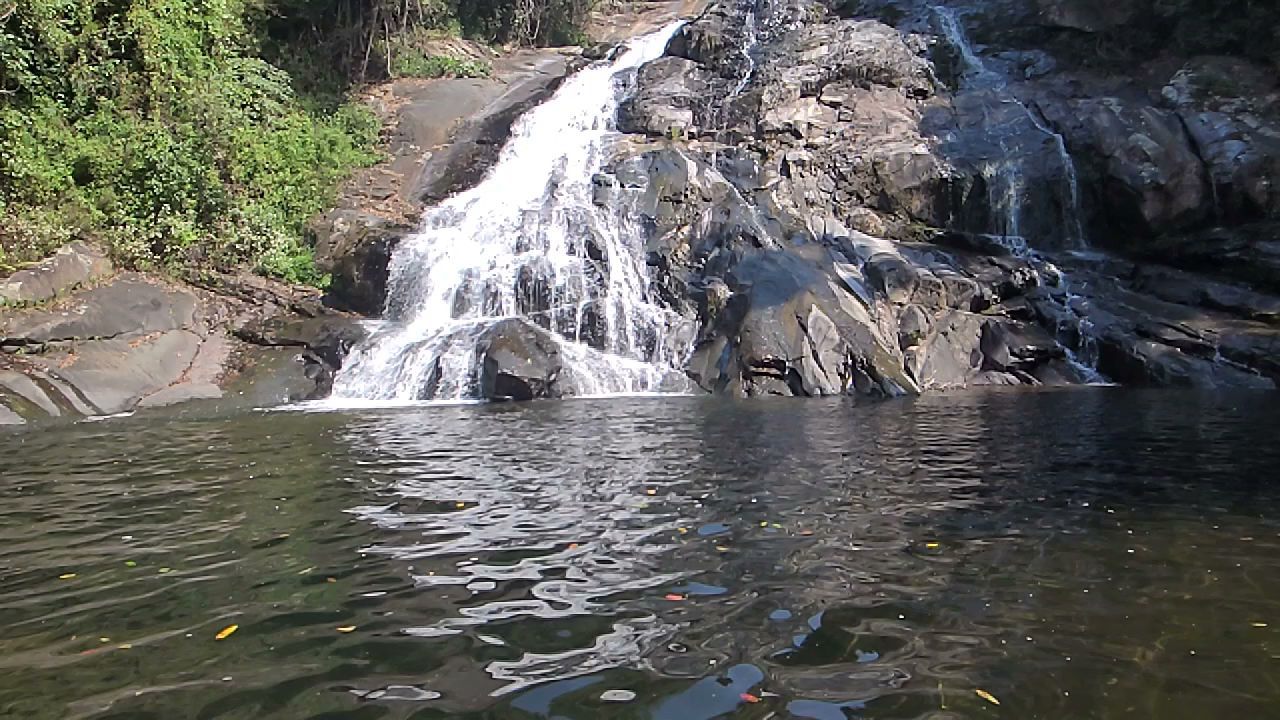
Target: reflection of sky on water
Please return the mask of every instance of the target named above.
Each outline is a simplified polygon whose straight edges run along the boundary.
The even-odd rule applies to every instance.
[[[354,508],[348,512],[394,534],[362,551],[411,563],[414,586],[424,593],[450,589],[463,592],[451,614],[430,624],[402,628],[404,634],[428,638],[471,633],[525,618],[548,620],[618,613],[627,599],[652,594],[679,582],[684,574],[663,567],[662,557],[674,548],[670,540],[685,514],[697,512],[697,501],[683,493],[681,476],[699,460],[692,443],[682,458],[656,450],[655,444],[669,445],[676,439],[649,426],[654,419],[617,417],[601,418],[597,433],[570,435],[557,431],[555,417],[528,424],[529,416],[500,409],[480,410],[489,432],[473,432],[475,417],[459,417],[456,424],[432,422],[427,430],[418,414],[389,415],[379,425],[362,427],[359,442],[376,455],[386,472],[380,493],[388,502]],[[491,676],[507,684],[495,694],[506,694],[537,683],[574,677],[617,666],[638,664],[648,647],[674,632],[674,627],[648,612],[625,612],[590,645],[556,653],[528,653],[516,661],[492,661],[487,668]]]

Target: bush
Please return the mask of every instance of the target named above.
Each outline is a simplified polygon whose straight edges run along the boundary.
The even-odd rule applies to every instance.
[[[319,282],[301,240],[304,221],[330,203],[336,185],[355,167],[373,162],[378,123],[369,110],[349,104],[334,110],[313,110],[296,96],[289,75],[249,53],[256,40],[246,31],[247,0],[138,0],[116,3],[117,11],[93,0],[25,0],[0,22],[0,164],[0,244],[10,265],[40,256],[73,236],[101,240],[124,265],[178,272],[200,267],[226,268],[247,263],[287,279]]]
[[[556,43],[578,34],[594,0],[128,0],[19,0],[0,4],[0,270],[32,260],[74,237],[99,240],[125,265],[180,273],[247,265],[292,281],[322,284],[301,231],[307,218],[329,205],[337,186],[354,168],[374,162],[379,123],[369,111],[344,99],[349,86],[366,78],[370,58],[390,58],[385,74],[421,77],[488,75],[485,63],[424,53],[423,33],[463,33],[499,42]]]

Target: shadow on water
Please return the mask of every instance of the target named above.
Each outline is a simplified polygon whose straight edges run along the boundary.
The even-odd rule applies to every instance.
[[[6,467],[0,491],[0,715],[17,717],[172,718],[703,718],[1222,717],[1263,717],[1280,703],[1280,491],[1272,480],[1280,451],[1269,441],[1280,415],[1269,395],[1211,396],[1114,390],[968,393],[856,406],[838,401],[639,399],[328,413],[265,413],[226,419],[135,419],[0,436]]]

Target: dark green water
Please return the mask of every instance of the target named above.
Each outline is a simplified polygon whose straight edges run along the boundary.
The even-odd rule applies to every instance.
[[[645,718],[687,720],[718,718],[1150,718],[1162,720],[1280,718],[1280,406],[1274,394],[1220,396],[1104,390],[961,394],[859,407],[840,402],[643,399],[332,413],[251,413],[233,417],[146,417],[0,435],[0,716],[19,718]],[[635,692],[630,703],[604,704],[607,689]]]

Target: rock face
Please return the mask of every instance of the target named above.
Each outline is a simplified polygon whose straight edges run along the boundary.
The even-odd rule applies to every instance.
[[[62,248],[37,267],[16,272],[7,279],[0,282],[0,306],[17,306],[48,301],[112,274],[112,264],[101,250],[81,242],[74,242]]]
[[[45,291],[47,300],[0,313],[0,424],[16,424],[45,419],[111,415],[145,408],[224,396],[222,387],[244,364],[254,362],[254,347],[234,338],[232,331],[254,342],[254,346],[296,346],[302,354],[300,368],[311,377],[312,388],[327,393],[327,384],[352,341],[350,335],[335,337],[336,319],[313,297],[305,297],[259,277],[223,278],[214,291],[171,283],[137,273],[93,276],[91,281],[81,280],[86,270],[104,270],[106,260],[80,263],[77,258],[103,258],[95,249],[72,245],[10,283],[25,288],[58,288],[55,294]],[[277,329],[271,332],[253,327],[271,327],[270,317],[286,312],[330,315],[292,322],[311,325],[306,331]]]
[[[1184,50],[1136,45],[1099,59],[1096,46],[1154,17],[1162,27],[1184,27],[1202,8],[1193,1],[1175,13],[1151,3],[1041,0],[1033,7],[996,0],[949,6],[910,1],[793,2],[760,5],[720,2],[675,36],[665,58],[644,69],[622,115],[624,130],[648,136],[662,147],[637,146],[608,169],[631,197],[620,200],[651,223],[650,261],[660,293],[703,327],[688,374],[708,391],[746,394],[882,396],[980,384],[1030,384],[1093,381],[1101,374],[1123,383],[1258,388],[1275,387],[1275,305],[1277,241],[1278,92],[1275,71],[1242,57],[1177,55]]]
[[[491,325],[479,340],[476,351],[482,357],[479,394],[484,399],[500,401],[525,401],[544,398],[558,398],[574,394],[570,382],[564,378],[559,346],[549,332],[526,320],[513,318]]]

